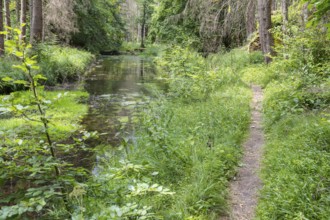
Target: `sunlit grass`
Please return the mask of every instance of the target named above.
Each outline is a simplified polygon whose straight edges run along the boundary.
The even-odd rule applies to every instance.
[[[70,92],[66,93],[62,92],[53,91],[51,92],[42,92],[41,94],[53,102],[50,106],[46,111],[46,115],[50,117],[50,132],[51,136],[57,140],[61,140],[66,138],[80,127],[79,122],[80,124],[81,117],[86,113],[88,109],[88,105],[79,102],[84,99],[86,100],[88,95],[87,93],[78,91]],[[22,136],[27,133],[31,133],[31,134],[39,131],[42,131],[42,125],[41,123],[31,121],[22,116],[12,117],[7,117],[0,119],[0,131],[19,130]],[[20,99],[15,101],[19,103],[24,103],[26,99],[29,99],[30,94],[29,90],[24,92],[20,92]],[[38,119],[39,117],[36,113],[36,109],[32,115],[32,113],[27,116],[34,119]],[[1,100],[4,98],[0,96]],[[60,98],[57,97],[61,94]]]

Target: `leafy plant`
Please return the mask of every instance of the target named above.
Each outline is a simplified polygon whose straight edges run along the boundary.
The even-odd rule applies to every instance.
[[[39,68],[35,56],[30,56],[30,51],[31,45],[18,42],[19,30],[14,29],[15,33],[13,40],[6,40],[7,51],[19,59],[20,63],[12,67],[20,70],[26,80],[16,80],[9,77],[1,79],[6,82],[22,85],[29,89],[29,94],[24,97],[21,92],[13,93],[3,98],[4,104],[1,105],[1,113],[13,117],[17,116],[22,117],[29,122],[24,124],[17,130],[2,131],[0,135],[2,141],[0,147],[1,184],[4,192],[1,196],[2,207],[0,211],[0,216],[2,219],[33,216],[47,216],[51,215],[51,210],[57,210],[63,216],[67,216],[71,208],[68,199],[67,194],[77,182],[76,177],[84,178],[85,172],[83,168],[73,168],[71,164],[64,160],[59,154],[70,151],[77,147],[81,147],[81,141],[74,144],[60,144],[54,141],[52,134],[51,117],[45,112],[50,109],[52,104],[62,97],[62,94],[58,94],[55,99],[49,99],[42,95],[43,90],[38,81],[47,79],[38,72]],[[91,137],[86,132],[83,137]],[[32,128],[36,130],[28,130]]]

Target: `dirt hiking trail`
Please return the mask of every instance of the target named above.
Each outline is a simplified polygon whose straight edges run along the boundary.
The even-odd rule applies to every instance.
[[[254,218],[258,197],[258,192],[261,188],[262,184],[260,179],[258,176],[262,155],[262,147],[264,144],[264,136],[261,124],[262,117],[261,108],[262,104],[263,94],[261,87],[253,85],[252,87],[253,93],[253,99],[251,105],[252,113],[251,117],[250,134],[247,141],[244,143],[243,150],[244,154],[242,160],[242,167],[240,167],[236,176],[230,184],[230,202],[231,210],[228,216],[220,218],[223,220],[251,220]]]

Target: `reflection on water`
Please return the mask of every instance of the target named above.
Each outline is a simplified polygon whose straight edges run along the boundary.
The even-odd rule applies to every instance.
[[[132,123],[136,119],[136,115],[141,108],[146,104],[150,98],[146,85],[153,83],[161,85],[155,80],[156,70],[151,61],[141,57],[135,56],[112,56],[110,57],[104,57],[98,66],[88,76],[85,83],[85,88],[90,94],[90,105],[88,115],[84,118],[83,123],[88,131],[96,131],[106,134],[101,136],[101,140],[114,146],[118,145],[124,135],[134,136],[133,132]]]

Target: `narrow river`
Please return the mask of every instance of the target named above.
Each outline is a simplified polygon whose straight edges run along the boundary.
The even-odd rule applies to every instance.
[[[85,88],[90,95],[89,110],[87,116],[83,119],[83,123],[88,131],[97,131],[101,134],[100,138],[100,142],[114,146],[118,146],[124,138],[135,141],[133,122],[137,119],[138,114],[148,102],[151,97],[149,90],[152,87],[161,88],[161,82],[156,79],[157,75],[155,67],[150,59],[138,56],[106,56],[101,58],[98,63],[88,76],[85,82]]]

